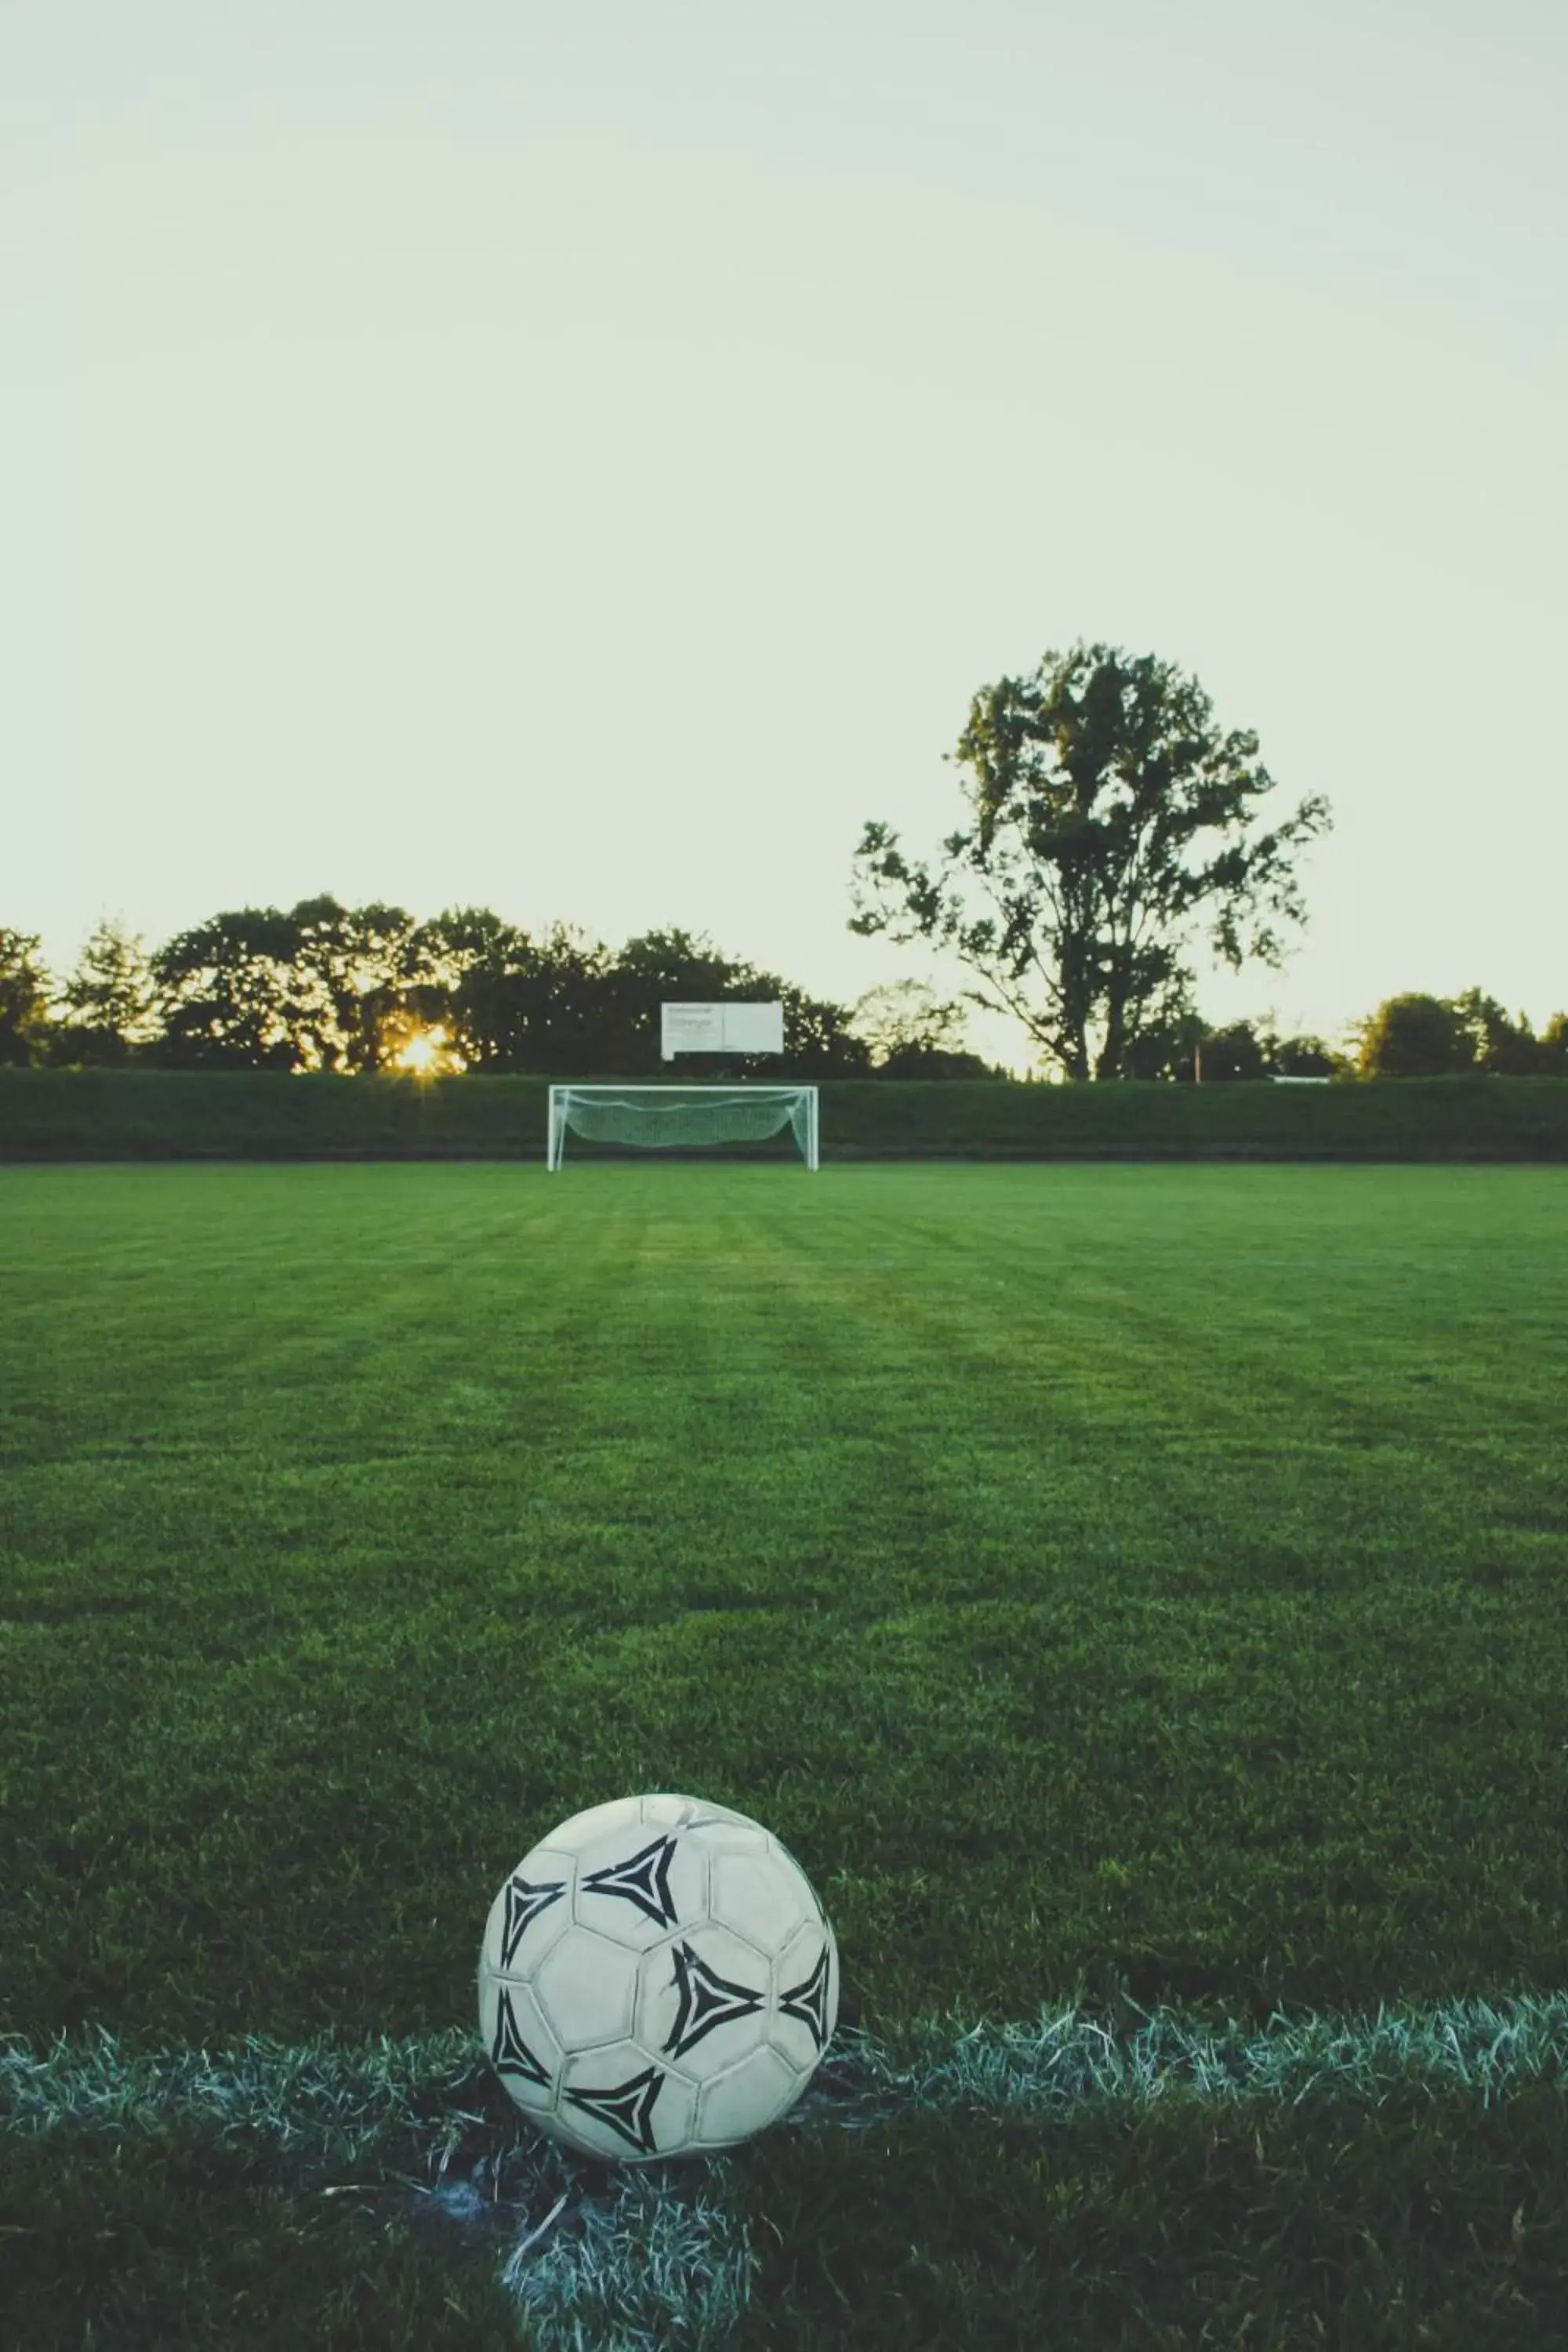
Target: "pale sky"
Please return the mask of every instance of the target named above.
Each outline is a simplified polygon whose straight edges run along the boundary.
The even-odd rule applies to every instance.
[[[224,907],[305,898],[486,904],[531,929],[570,919],[609,941],[675,924],[841,1002],[903,975],[956,988],[958,966],[847,933],[849,862],[867,818],[885,818],[921,856],[963,819],[951,751],[974,690],[1083,639],[1155,655],[1199,677],[1224,728],[1255,728],[1279,814],[1326,790],[1337,828],[1302,864],[1312,924],[1285,971],[1205,981],[1210,1018],[1264,1012],[1331,1034],[1390,992],[1483,986],[1538,1021],[1568,1003],[1568,788],[1561,719],[1568,529],[1568,12],[1560,0],[0,0],[0,289],[4,298],[0,921],[39,933],[58,967],[105,914],[158,940]],[[1022,1039],[1004,1022],[974,1024],[974,1043],[1021,1066]]]

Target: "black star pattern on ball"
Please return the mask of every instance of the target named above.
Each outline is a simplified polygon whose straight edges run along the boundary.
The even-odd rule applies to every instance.
[[[589,1874],[584,1881],[584,1891],[628,1900],[661,1927],[676,1924],[677,1916],[669,1895],[668,1874],[676,1848],[675,1839],[663,1835],[628,1859]]]
[[[564,1882],[531,1883],[518,1874],[509,1882],[506,1891],[506,1907],[501,1942],[500,1963],[503,1969],[510,1966],[525,1929],[538,1916],[563,1895]]]
[[[567,2088],[563,2095],[588,2115],[603,2122],[642,2154],[658,2151],[652,2126],[652,2111],[665,2079],[662,2070],[652,2066],[620,2084],[598,2088]]]
[[[780,2014],[795,2017],[806,2025],[818,2050],[825,2046],[827,2039],[827,2001],[829,1973],[828,1953],[825,1946],[811,1974],[799,1984],[782,1992],[778,2003]]]
[[[518,2027],[509,1990],[503,1987],[500,1991],[498,2008],[496,2029],[490,2053],[491,2061],[499,2074],[515,2074],[542,2087],[548,2087],[550,2076],[525,2042]]]
[[[663,2048],[668,2054],[679,2057],[717,2026],[758,2012],[763,2005],[763,1994],[722,1979],[684,1942],[673,1953],[678,2005],[674,2025]]]

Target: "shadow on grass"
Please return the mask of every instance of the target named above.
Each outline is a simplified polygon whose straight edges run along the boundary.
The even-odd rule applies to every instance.
[[[525,2343],[514,2302],[499,2283],[500,2250],[471,2231],[422,2228],[410,2217],[408,2192],[375,2189],[361,2199],[279,2185],[276,2159],[208,2147],[196,2151],[150,2145],[107,2147],[86,2167],[41,2144],[0,2140],[0,2339],[18,2352],[488,2352]]]
[[[777,2135],[762,2144],[742,2175],[742,2201],[761,2264],[742,2344],[773,2352],[897,2352],[963,2344],[1005,2352],[1187,2352],[1197,2346],[1276,2352],[1321,2346],[1353,2352],[1532,2352],[1568,2343],[1568,2201],[1562,2190],[1566,2118],[1561,2087],[1542,2082],[1489,2109],[1479,2095],[1436,2101],[1414,2089],[1392,2094],[1373,2116],[1332,2097],[1207,2108],[1183,2093],[1131,2119],[1108,2112],[1050,2129],[995,2117],[905,2115],[853,2134]]]

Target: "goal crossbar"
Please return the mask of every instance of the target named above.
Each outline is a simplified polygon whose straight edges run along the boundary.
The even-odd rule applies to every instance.
[[[555,1172],[563,1167],[568,1131],[588,1139],[656,1150],[767,1139],[790,1128],[809,1171],[819,1168],[818,1089],[814,1086],[719,1085],[552,1084],[549,1090],[547,1169]]]

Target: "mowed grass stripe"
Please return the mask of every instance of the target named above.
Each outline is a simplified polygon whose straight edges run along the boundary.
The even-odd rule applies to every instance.
[[[7,1847],[0,1861],[11,2125],[0,2137],[10,2302],[30,2344],[494,2346],[524,2319],[535,2346],[1069,2344],[1530,2347],[1565,2335],[1562,2011],[1565,1477],[1556,1441],[1568,1300],[1563,1175],[1552,1171],[671,1168],[62,1169],[0,1177],[5,1507],[0,1714]],[[847,2028],[802,2124],[680,2179],[577,2183],[513,2122],[468,2040],[475,1942],[494,1881],[543,1825],[608,1792],[693,1787],[773,1822],[818,1881],[844,1946]]]
[[[1553,1435],[1568,1291],[1561,1171],[832,1168],[528,1166],[7,1171],[0,1192],[9,1441],[4,1649],[11,1841],[5,1874],[8,2023],[32,2035],[100,2021],[134,2038],[427,2030],[466,2011],[477,1929],[497,1875],[548,1822],[609,1792],[690,1786],[773,1821],[818,1880],[844,1941],[848,2017],[879,2029],[962,2000],[978,2014],[1021,2016],[1080,1979],[1264,2020],[1281,1998],[1321,2009],[1554,1988],[1560,1977],[1568,1760],[1562,1580],[1568,1482]]]

